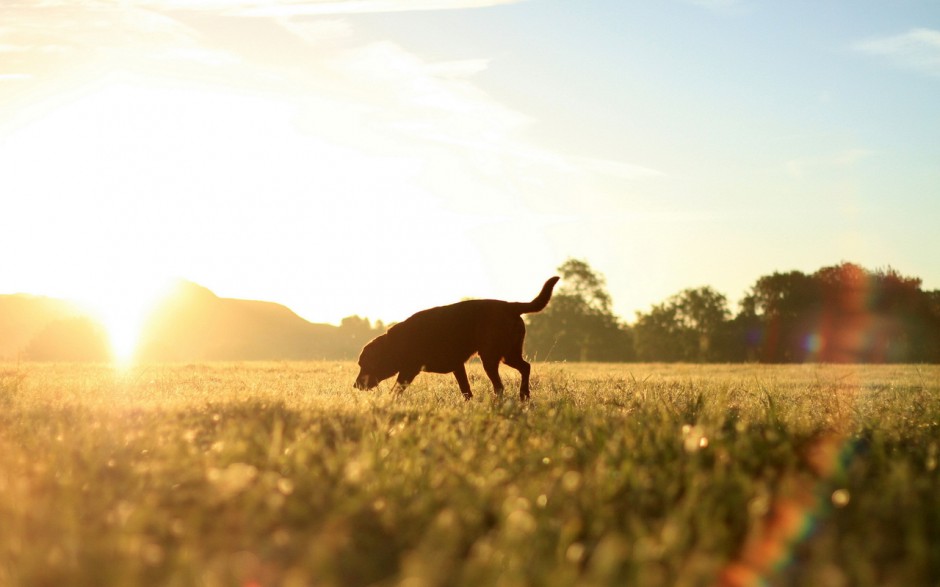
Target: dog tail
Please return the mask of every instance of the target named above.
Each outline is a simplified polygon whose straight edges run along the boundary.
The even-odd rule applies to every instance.
[[[539,294],[530,302],[522,302],[513,304],[520,314],[539,312],[545,308],[551,298],[554,286],[558,282],[560,278],[556,276],[547,280],[543,286]]]

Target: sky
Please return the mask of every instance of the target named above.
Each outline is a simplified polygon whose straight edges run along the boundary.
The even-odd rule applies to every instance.
[[[940,289],[940,5],[936,1],[594,0],[4,0],[0,9],[0,291],[80,298],[125,325],[174,278],[193,280],[221,296],[278,301],[310,321],[335,323],[352,314],[395,322],[423,308],[471,297],[530,300],[565,258],[581,258],[606,277],[616,312],[626,320],[688,287],[711,285],[735,304],[761,275],[796,269],[807,272],[846,261],[922,278],[925,289]]]

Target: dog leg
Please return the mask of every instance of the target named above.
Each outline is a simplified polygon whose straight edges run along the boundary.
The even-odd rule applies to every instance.
[[[403,370],[399,372],[394,389],[397,395],[401,395],[404,390],[408,387],[420,371],[420,370],[410,370]]]
[[[521,354],[518,356],[504,359],[507,365],[514,368],[519,371],[521,376],[520,395],[520,399],[524,401],[528,400],[530,395],[529,381],[531,368],[530,364],[522,358]]]
[[[453,371],[453,373],[457,381],[459,387],[466,401],[470,401],[473,396],[466,371],[465,367],[462,363],[458,368]]]
[[[491,355],[484,356],[486,357],[481,356],[482,363],[485,371],[493,385],[496,396],[500,398],[502,397],[504,389],[498,370],[500,359],[498,356],[494,359]]]

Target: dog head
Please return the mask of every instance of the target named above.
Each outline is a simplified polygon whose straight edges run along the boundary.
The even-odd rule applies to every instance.
[[[355,388],[362,390],[374,389],[382,381],[398,373],[399,369],[395,363],[390,343],[386,335],[381,335],[370,342],[363,348],[358,361],[360,371],[354,384]]]

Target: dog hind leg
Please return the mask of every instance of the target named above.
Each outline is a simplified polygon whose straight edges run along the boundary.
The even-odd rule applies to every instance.
[[[501,397],[503,393],[504,389],[498,370],[500,359],[498,355],[488,355],[481,355],[481,360],[485,371],[492,383],[497,397]]]
[[[505,358],[505,363],[509,366],[519,371],[521,376],[520,395],[520,399],[524,401],[529,400],[530,392],[529,382],[531,367],[529,363],[525,361],[521,354]]]

